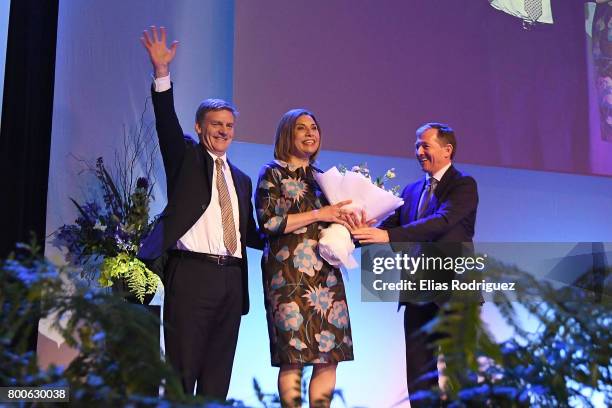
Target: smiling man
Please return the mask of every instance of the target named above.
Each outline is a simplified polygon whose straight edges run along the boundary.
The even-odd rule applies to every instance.
[[[166,29],[153,27],[141,39],[153,66],[155,78],[152,95],[157,131],[167,182],[168,203],[151,233],[144,242],[138,256],[162,276],[165,291],[164,308],[164,330],[166,357],[180,376],[185,393],[193,394],[197,382],[197,393],[211,399],[225,401],[229,385],[241,317],[249,310],[246,246],[262,249],[263,244],[257,232],[251,199],[252,191],[251,179],[228,161],[226,152],[233,140],[236,109],[228,102],[218,99],[206,99],[198,107],[195,117],[195,130],[198,135],[199,143],[184,135],[175,113],[169,67],[176,53],[178,42],[166,46]]]
[[[416,130],[415,155],[422,169],[425,173],[425,177],[407,186],[401,194],[405,204],[399,208],[377,228],[364,226],[352,231],[354,236],[361,244],[395,242],[419,242],[464,243],[471,244],[474,234],[478,197],[476,181],[472,177],[457,170],[452,163],[457,150],[457,144],[454,132],[448,125],[439,123],[427,123]],[[411,397],[419,390],[426,390],[438,384],[438,375],[423,376],[436,371],[436,357],[431,344],[436,338],[419,334],[420,329],[432,321],[440,309],[436,302],[420,303],[402,302],[405,307],[404,322],[406,345],[406,357],[407,383]]]

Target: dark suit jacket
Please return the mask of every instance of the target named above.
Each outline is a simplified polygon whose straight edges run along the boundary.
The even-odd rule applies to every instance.
[[[420,252],[423,247],[428,255],[445,257],[450,256],[456,257],[473,253],[472,241],[474,234],[478,200],[477,186],[474,178],[458,171],[452,164],[437,185],[431,204],[423,217],[417,220],[417,213],[419,201],[425,185],[425,178],[406,186],[401,195],[405,203],[381,224],[381,228],[388,231],[390,242],[441,243],[435,246],[425,245],[415,249]],[[444,281],[452,277],[452,272],[450,272],[443,277]],[[439,300],[447,299],[450,293],[445,293]]]
[[[156,121],[156,127],[166,176],[168,201],[156,224],[141,246],[138,257],[163,278],[163,268],[165,263],[166,251],[174,247],[178,239],[186,233],[202,215],[210,204],[214,161],[203,145],[199,144],[189,137],[184,135],[174,109],[173,90],[162,92],[151,91]],[[241,237],[242,253],[243,315],[249,311],[248,278],[248,267],[246,247],[263,248],[263,243],[258,234],[253,214],[253,208],[251,200],[252,192],[252,185],[249,177],[228,161],[238,198],[239,210],[239,229]]]
[[[423,218],[416,220],[418,205],[425,183],[425,178],[406,186],[401,195],[405,203],[382,223],[381,227],[387,230],[391,242],[471,242],[474,236],[478,197],[476,181],[470,176],[459,172],[452,164],[439,182],[434,192],[434,200]]]

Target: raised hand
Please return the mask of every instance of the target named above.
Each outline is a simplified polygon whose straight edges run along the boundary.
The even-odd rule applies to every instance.
[[[147,29],[143,32],[143,36],[140,39],[148,54],[154,69],[154,73],[156,78],[167,76],[169,73],[169,64],[174,59],[179,41],[173,41],[168,49],[167,44],[167,35],[165,27],[160,27],[158,32],[157,26],[150,26],[150,33]]]

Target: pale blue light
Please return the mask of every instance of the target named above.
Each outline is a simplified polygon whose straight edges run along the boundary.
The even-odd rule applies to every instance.
[[[6,56],[7,42],[8,30],[10,7],[10,0],[0,0],[0,113],[2,109],[2,106],[5,68]]]

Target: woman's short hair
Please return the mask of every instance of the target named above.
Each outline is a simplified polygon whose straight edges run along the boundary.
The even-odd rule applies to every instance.
[[[314,120],[320,135],[319,145],[316,151],[309,159],[310,163],[314,162],[320,150],[321,144],[321,128],[314,114],[310,111],[305,109],[300,108],[298,109],[293,109],[285,113],[281,118],[278,124],[275,137],[274,146],[274,157],[279,160],[286,161],[293,155],[294,145],[294,129],[298,118],[305,115],[309,116]]]

